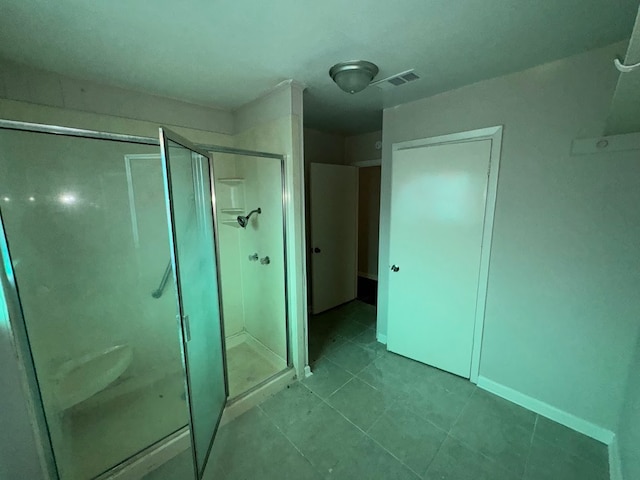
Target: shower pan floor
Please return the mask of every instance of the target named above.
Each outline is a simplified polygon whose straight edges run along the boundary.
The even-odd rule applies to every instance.
[[[227,365],[229,388],[229,396],[233,398],[247,391],[258,384],[286,368],[286,362],[247,333],[242,333],[227,340]]]
[[[188,408],[184,394],[184,378],[181,374],[169,376],[140,390],[104,403],[100,407],[69,412],[68,427],[66,444],[69,450],[66,454],[68,458],[64,480],[82,480],[93,477],[124,461],[128,458],[188,424]]]

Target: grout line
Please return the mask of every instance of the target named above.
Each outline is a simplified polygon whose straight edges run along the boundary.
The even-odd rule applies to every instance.
[[[395,459],[403,466],[415,474],[422,479],[422,475],[415,471],[394,454],[372,437],[368,433],[375,424],[379,422],[386,413],[391,407],[391,406],[386,407],[384,411],[372,424],[367,430],[365,430],[356,424],[340,411],[328,402],[327,399],[321,399],[324,403],[342,417],[348,422],[362,432],[364,437],[367,437]],[[357,377],[353,376],[350,380],[343,385],[343,387]],[[374,386],[368,385],[381,393],[383,392]],[[364,381],[358,378],[361,381],[367,385]],[[397,400],[394,400],[395,403]]]
[[[364,429],[357,425],[347,417],[341,412],[334,407],[325,400],[323,400],[329,407],[342,417],[348,422],[359,430],[363,434],[363,438],[366,437],[372,441],[376,444],[395,459],[402,465],[422,479],[421,475],[416,472],[390,451],[367,433],[372,427],[376,423],[380,420],[385,413],[383,412],[369,428],[368,430],[364,430]]]
[[[392,452],[388,450],[385,446],[381,444],[375,439],[369,435],[365,431],[365,436],[367,437],[381,448],[399,462],[399,463],[410,471],[414,473],[417,477],[422,478],[422,475],[417,472],[412,468],[405,463]],[[381,415],[380,419],[383,416]]]
[[[277,424],[274,420],[260,405],[256,405],[264,414],[271,423],[283,436],[304,459],[317,471],[321,474],[320,470],[298,447],[288,436]]]
[[[465,404],[454,421],[452,423],[447,432],[449,434],[457,424],[465,411],[469,406],[473,397],[475,396],[477,391],[477,386],[467,399]]]
[[[451,436],[447,433],[442,441],[439,446],[436,452],[429,463],[429,464],[422,475],[419,476],[424,479],[426,475],[435,461],[437,457],[440,453],[444,444],[446,440]]]
[[[531,457],[533,441],[534,441],[535,433],[537,428],[538,422],[540,415],[536,414],[535,420],[531,435],[527,457],[523,474],[523,479],[526,477],[529,464]]]
[[[378,424],[387,413],[398,400],[394,399],[391,406],[386,407],[385,410],[373,424],[365,431],[365,435],[384,450],[397,460],[410,471],[416,474],[419,478],[423,478],[423,474],[421,474],[415,470],[398,457],[392,452],[370,435],[369,433],[376,424]],[[423,419],[419,416],[407,409],[411,414],[430,424],[445,434],[444,438],[430,462],[427,468],[427,470],[435,458],[448,434],[444,430],[432,423],[428,421]]]
[[[483,457],[491,463],[496,466],[504,472],[509,474],[513,476],[518,475],[512,470],[507,468],[498,460],[489,456],[486,454],[478,450],[469,444],[465,441],[458,438],[448,433],[448,437],[475,453]]]
[[[342,385],[336,389],[331,393],[327,396],[327,400],[328,399],[355,379],[356,377],[352,375],[350,379],[348,380]]]

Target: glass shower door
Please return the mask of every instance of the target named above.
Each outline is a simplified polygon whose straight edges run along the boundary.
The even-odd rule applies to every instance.
[[[226,384],[221,313],[213,216],[213,192],[210,172],[211,160],[179,136],[164,129],[160,129],[160,139],[171,245],[171,259],[177,290],[187,381],[192,445],[197,478],[202,478],[220,418],[226,402],[228,389]]]

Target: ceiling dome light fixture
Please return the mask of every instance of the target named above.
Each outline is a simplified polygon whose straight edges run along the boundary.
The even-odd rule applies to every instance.
[[[345,92],[353,94],[364,90],[378,73],[379,69],[376,65],[370,62],[361,60],[355,60],[336,64],[330,69],[329,73],[334,82]]]

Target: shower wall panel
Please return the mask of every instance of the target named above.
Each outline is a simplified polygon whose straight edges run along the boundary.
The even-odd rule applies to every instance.
[[[248,226],[241,234],[241,247],[244,252],[253,252],[258,253],[259,260],[254,262],[241,262],[243,279],[244,293],[245,327],[247,332],[282,359],[286,361],[286,326],[283,227],[281,167],[280,160],[266,158],[242,157],[239,164],[245,180],[245,198],[248,210],[260,207],[263,213],[252,217]]]

